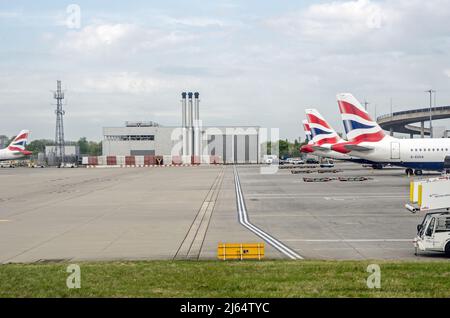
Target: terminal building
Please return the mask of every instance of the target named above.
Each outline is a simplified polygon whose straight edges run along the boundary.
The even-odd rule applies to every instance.
[[[260,163],[260,128],[256,126],[247,126],[239,127],[235,126],[223,127],[203,126],[199,118],[199,93],[182,93],[182,123],[180,127],[163,126],[153,122],[126,122],[123,127],[103,127],[103,156],[169,156],[183,158],[183,162],[190,162],[194,160],[199,162],[209,162],[206,157],[216,157],[220,163]]]

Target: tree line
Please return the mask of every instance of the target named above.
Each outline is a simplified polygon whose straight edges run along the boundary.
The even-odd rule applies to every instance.
[[[293,143],[287,140],[289,139],[281,140],[280,138],[280,140],[276,142],[278,144],[279,154],[279,158],[283,158],[281,159],[292,157],[301,157],[302,154],[301,154],[300,150],[301,146],[305,144],[305,142],[299,142],[296,138]],[[266,145],[268,154],[272,154],[271,153],[272,142],[268,141]],[[274,144],[275,148],[278,145]]]
[[[88,141],[86,137],[81,137],[77,142],[69,141],[66,142],[66,146],[79,146],[80,150],[80,154],[85,155],[96,156],[100,156],[102,153],[102,142]],[[26,150],[32,151],[34,155],[45,152],[45,147],[54,145],[56,143],[52,140],[44,139],[37,139],[39,140],[34,140],[29,143]],[[14,139],[15,137],[11,138]]]

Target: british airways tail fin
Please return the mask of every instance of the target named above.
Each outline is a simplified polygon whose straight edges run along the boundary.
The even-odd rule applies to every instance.
[[[386,135],[380,126],[376,123],[353,95],[348,93],[342,93],[337,95],[337,99],[344,127],[346,132],[347,138],[349,142],[376,142],[382,140]]]
[[[310,127],[308,122],[306,119],[302,121],[304,131],[305,135],[305,139],[307,143],[308,142],[311,141],[312,137]]]
[[[24,154],[24,155],[28,155],[32,153],[26,151],[26,147],[28,142],[29,132],[30,134],[29,130],[23,130],[19,132],[19,133],[10,144],[7,148],[9,151],[16,152],[20,152]]]
[[[320,113],[315,109],[306,109],[305,111],[306,115],[311,131],[312,136],[312,140],[315,144],[319,146],[323,144],[334,144],[340,141],[341,139],[339,135],[336,132],[328,123]]]

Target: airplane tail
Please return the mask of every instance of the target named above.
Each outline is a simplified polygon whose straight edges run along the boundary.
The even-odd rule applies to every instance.
[[[307,143],[308,142],[311,141],[312,137],[310,127],[308,122],[306,119],[302,121],[304,131],[305,135],[305,139]]]
[[[315,109],[305,109],[306,115],[311,131],[312,136],[312,140],[315,144],[319,146],[323,144],[334,144],[340,141],[341,139],[339,135],[336,132],[328,123],[320,113]]]
[[[301,146],[300,148],[300,152],[305,153],[310,153],[314,152],[314,150],[311,145],[312,143],[312,139],[311,130],[308,122],[306,119],[302,121],[302,122],[305,135],[306,144]]]
[[[28,142],[29,133],[31,133],[27,130],[22,130],[14,139],[7,148],[9,151],[14,152],[19,152],[25,155],[30,155],[31,153],[32,152],[26,151],[26,147]]]
[[[352,94],[347,93],[337,94],[337,99],[342,118],[348,141],[351,142],[376,142],[382,140],[386,135],[382,129],[370,116],[364,108]]]

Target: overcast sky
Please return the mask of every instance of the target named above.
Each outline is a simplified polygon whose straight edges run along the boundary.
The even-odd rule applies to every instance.
[[[417,0],[358,1],[239,0],[91,1],[1,1],[0,6],[0,134],[13,135],[23,128],[32,129],[32,138],[54,138],[55,116],[51,90],[55,89],[57,79],[61,79],[66,93],[66,139],[75,140],[82,136],[97,140],[102,139],[102,126],[122,126],[126,120],[152,120],[164,125],[180,125],[180,93],[185,90],[200,91],[201,118],[205,125],[259,125],[265,127],[279,127],[281,136],[289,138],[303,137],[300,124],[306,108],[317,107],[338,131],[343,131],[334,95],[341,92],[351,92],[362,101],[370,101],[369,112],[379,115],[390,112],[391,97],[395,111],[427,106],[428,98],[424,91],[431,88],[437,89],[436,103],[450,105],[450,0],[421,1]],[[75,2],[81,9],[80,27],[76,29],[66,7]]]

